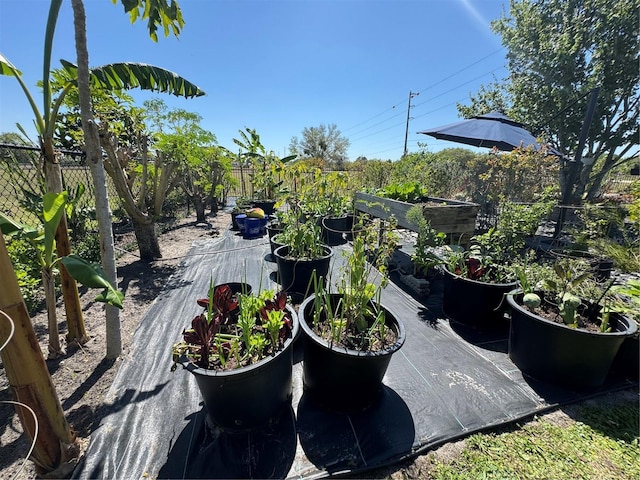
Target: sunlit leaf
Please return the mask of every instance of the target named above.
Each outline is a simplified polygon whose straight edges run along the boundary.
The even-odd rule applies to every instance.
[[[163,93],[167,93],[188,98],[206,95],[205,92],[195,85],[177,74],[163,68],[147,64],[130,62],[124,62],[105,65],[91,69],[91,86],[95,88],[115,90],[139,88]],[[69,77],[69,81],[75,81],[77,77],[77,66],[65,60],[60,60]]]

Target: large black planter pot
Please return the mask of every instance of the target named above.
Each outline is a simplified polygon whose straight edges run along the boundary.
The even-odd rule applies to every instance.
[[[599,281],[604,281],[610,278],[613,267],[613,259],[598,257],[586,251],[575,249],[563,249],[550,249],[548,252],[551,257],[557,259],[563,259],[570,258],[585,261],[590,267],[591,271]]]
[[[334,250],[328,246],[323,246],[324,252],[324,256],[314,259],[297,259],[288,257],[289,248],[286,244],[275,249],[274,254],[278,269],[278,282],[281,286],[281,288],[291,294],[299,294],[305,296],[308,291],[313,291],[312,274],[315,270],[316,279],[324,278],[325,284]]]
[[[320,219],[323,242],[331,246],[336,246],[345,243],[346,241],[342,234],[350,233],[351,230],[350,219],[346,214],[342,216],[336,217],[327,216]]]
[[[268,425],[281,414],[283,409],[290,408],[292,396],[293,343],[299,329],[299,320],[293,308],[286,306],[292,315],[293,325],[292,337],[286,341],[283,350],[252,365],[229,371],[218,371],[205,369],[198,367],[183,357],[180,364],[194,375],[207,410],[209,420],[215,425],[225,429],[236,430],[244,430]]]
[[[283,232],[284,228],[282,225],[275,223],[267,223],[267,231],[270,243],[270,247],[272,255],[274,253],[276,248],[284,244],[278,242],[273,238],[278,234]]]
[[[305,337],[303,359],[303,380],[305,393],[314,402],[327,409],[342,412],[362,411],[373,404],[378,398],[383,389],[383,378],[393,354],[399,350],[404,343],[406,335],[404,325],[385,307],[381,306],[385,312],[386,324],[396,332],[398,340],[384,351],[376,352],[363,352],[336,347],[314,333],[311,327],[315,295],[311,295],[299,307],[299,318],[301,327]],[[331,302],[337,304],[341,294],[331,294]]]
[[[638,330],[635,322],[623,316],[612,313],[610,317],[611,333],[591,332],[574,328],[543,318],[528,311],[520,304],[522,295],[507,295],[507,301],[511,311],[511,318],[509,342],[509,357],[522,372],[544,382],[581,390],[600,387],[605,381],[615,357],[625,338],[633,335]]]
[[[637,332],[636,334],[625,338],[620,347],[612,366],[611,370],[621,377],[629,379],[636,382],[640,379],[640,337]]]
[[[232,211],[231,214],[232,227],[231,228],[232,230],[237,231],[239,230],[239,226],[235,218],[243,212],[236,211]]]
[[[444,268],[444,274],[443,278],[444,284],[443,311],[447,317],[457,322],[482,330],[495,330],[509,327],[503,315],[507,307],[503,297],[518,286],[516,282],[504,283],[492,283],[473,280],[455,274]]]
[[[215,285],[214,290],[221,286],[225,285],[229,287],[233,295],[245,294],[247,295],[252,293],[252,287],[250,284],[242,282],[228,282],[224,283]]]
[[[265,215],[273,215],[275,211],[275,207],[276,201],[274,200],[254,200],[252,203],[254,207],[259,208],[260,208],[264,211]]]

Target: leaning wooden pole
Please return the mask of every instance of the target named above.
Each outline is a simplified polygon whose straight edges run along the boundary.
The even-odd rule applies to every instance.
[[[9,257],[3,235],[0,231],[0,309],[13,320],[15,330],[13,336],[0,355],[15,401],[26,404],[34,411],[38,422],[38,433],[32,459],[39,469],[45,472],[50,472],[77,454],[77,447],[74,436],[65,418],[36,336]],[[32,441],[35,431],[34,416],[24,407],[16,406],[16,411],[20,418],[25,433]],[[11,334],[11,325],[3,315],[0,319],[0,345],[4,344]]]

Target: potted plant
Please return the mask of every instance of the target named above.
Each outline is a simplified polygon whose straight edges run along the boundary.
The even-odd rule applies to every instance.
[[[211,282],[208,297],[196,301],[205,310],[194,317],[189,328],[182,330],[182,340],[173,345],[174,371],[178,363],[195,376],[211,422],[220,427],[230,429],[246,429],[269,424],[289,405],[292,397],[292,344],[299,328],[296,312],[287,302],[287,292],[266,290],[253,294],[246,284],[222,284],[215,287]]]
[[[285,158],[281,159],[272,151],[268,151],[261,142],[260,137],[256,130],[245,127],[245,131],[240,130],[240,139],[233,138],[233,142],[244,150],[242,156],[248,160],[252,167],[252,172],[250,175],[250,179],[253,191],[252,200],[254,206],[262,209],[266,215],[273,215],[275,204],[277,200],[278,189],[282,183],[281,177],[282,177],[286,163],[295,159],[296,155],[289,156]]]
[[[246,215],[246,211],[251,207],[251,203],[246,197],[242,196],[237,196],[235,204],[231,211],[232,230],[240,230],[240,226],[237,221],[237,215]]]
[[[624,284],[618,285],[614,285],[611,289],[616,296],[614,300],[613,309],[617,312],[626,316],[635,321],[636,325],[640,325],[640,280],[636,279],[628,279]],[[619,350],[613,365],[612,369],[637,382],[640,376],[640,335],[637,330],[636,333],[625,338]]]
[[[323,172],[319,169],[315,169],[311,176],[311,180],[303,184],[301,190],[298,203],[306,218],[313,219],[321,226],[323,243],[334,246],[346,243],[342,235],[351,231],[352,217],[348,213],[353,210],[351,200],[347,191],[348,177],[344,172]]]
[[[488,232],[474,236],[468,249],[451,249],[444,266],[444,286],[443,311],[451,320],[483,330],[506,329],[508,324],[504,319],[505,305],[502,298],[517,286],[515,267],[520,264],[525,254],[526,238],[534,234],[540,221],[550,210],[551,204],[546,202],[530,205],[505,202],[496,227],[492,227]]]
[[[314,293],[300,305],[299,314],[302,329],[306,338],[303,359],[303,379],[305,394],[325,408],[341,411],[364,410],[375,402],[383,387],[382,380],[393,354],[401,348],[405,340],[404,326],[395,314],[381,304],[381,292],[387,282],[385,263],[395,247],[391,231],[387,230],[380,244],[376,241],[378,233],[374,226],[356,237],[351,251],[345,251],[345,263],[337,284],[337,292],[333,293],[320,281],[314,281]],[[381,278],[377,285],[372,281],[374,268],[380,269]]]
[[[425,218],[421,206],[414,205],[406,214],[409,221],[414,222],[417,226],[417,232],[410,256],[412,267],[410,272],[405,269],[400,275],[400,280],[411,289],[419,296],[423,297],[429,295],[430,291],[430,282],[438,273],[436,267],[444,264],[443,252],[446,236],[445,232],[439,232],[432,228],[429,220]]]
[[[584,296],[589,290],[581,285],[593,275],[590,271],[580,270],[580,264],[569,260],[559,260],[553,266],[553,275],[536,281],[530,270],[522,269],[519,274],[521,288],[508,293],[507,300],[510,310],[509,357],[522,372],[544,382],[581,389],[598,388],[604,383],[614,360],[623,341],[637,332],[637,326],[634,321],[613,310],[607,300],[607,289],[598,291],[598,298],[586,302]]]
[[[273,251],[278,269],[278,281],[282,288],[305,299],[310,289],[312,276],[314,272],[317,278],[326,278],[328,274],[331,260],[333,253],[333,249],[322,242],[321,230],[319,225],[311,220],[303,221],[297,213],[291,213],[288,217],[282,232],[276,235],[273,240],[273,244],[281,244]]]

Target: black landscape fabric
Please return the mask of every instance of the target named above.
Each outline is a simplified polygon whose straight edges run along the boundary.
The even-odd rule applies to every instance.
[[[93,434],[84,461],[74,470],[74,478],[320,478],[344,472],[354,473],[388,465],[474,432],[514,421],[554,407],[586,398],[586,394],[544,385],[524,378],[507,356],[507,331],[484,335],[449,322],[441,312],[442,287],[435,283],[427,300],[417,301],[396,282],[391,282],[383,293],[383,304],[399,317],[406,327],[406,343],[393,358],[384,380],[385,390],[379,401],[364,412],[353,414],[325,412],[307,401],[302,386],[301,345],[295,345],[293,383],[294,393],[291,409],[269,427],[248,432],[230,432],[207,426],[201,397],[193,376],[181,367],[171,373],[171,348],[193,317],[201,311],[195,300],[206,296],[210,278],[217,283],[245,280],[255,289],[278,289],[268,238],[246,239],[228,229],[221,238],[196,242],[182,264],[144,316],[105,400],[107,413]],[[336,246],[332,269],[336,270],[341,262],[341,252],[349,245]],[[611,382],[596,394],[630,385],[623,380]]]

